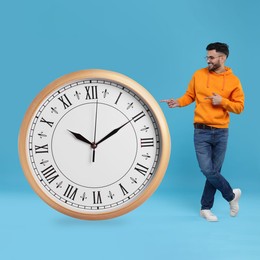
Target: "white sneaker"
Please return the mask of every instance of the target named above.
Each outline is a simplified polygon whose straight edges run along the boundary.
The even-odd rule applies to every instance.
[[[241,196],[241,190],[239,189],[234,189],[233,192],[235,195],[234,199],[233,200],[229,202],[230,206],[230,214],[233,218],[234,217],[238,214],[239,209],[239,205],[238,202]]]
[[[218,221],[217,215],[216,217],[214,214],[210,211],[212,210],[201,210],[200,213],[201,217],[205,218],[207,221],[214,222]]]

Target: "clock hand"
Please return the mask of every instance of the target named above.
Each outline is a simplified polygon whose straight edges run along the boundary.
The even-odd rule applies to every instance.
[[[95,121],[94,136],[94,141],[92,146],[93,150],[92,158],[92,162],[95,162],[95,148],[98,146],[94,143],[96,143],[96,137],[97,127],[97,123],[98,107],[98,98],[96,101],[96,106]]]
[[[108,134],[96,143],[96,145],[98,145],[115,134],[122,128],[133,120],[135,118],[133,118],[131,119],[119,127],[113,130]]]
[[[94,144],[92,143],[80,134],[78,133],[73,132],[69,130],[67,130],[79,140],[91,145],[91,146]]]

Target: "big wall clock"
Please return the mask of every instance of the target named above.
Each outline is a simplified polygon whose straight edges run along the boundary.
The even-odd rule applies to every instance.
[[[19,154],[22,167],[26,177],[34,190],[44,201],[57,210],[70,216],[82,219],[106,219],[116,217],[131,211],[145,201],[156,189],[160,183],[166,171],[170,155],[170,136],[165,118],[158,104],[149,92],[135,81],[124,75],[115,72],[103,70],[83,70],[63,76],[50,84],[40,92],[28,108],[21,126],[19,138]]]

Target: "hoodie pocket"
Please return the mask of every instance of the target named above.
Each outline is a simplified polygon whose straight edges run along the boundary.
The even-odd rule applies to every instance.
[[[198,104],[195,109],[195,120],[196,122],[200,122],[205,124],[214,125],[222,125],[226,124],[229,117],[229,116],[228,112],[219,105],[218,106],[214,106],[210,103],[212,102],[202,102]]]

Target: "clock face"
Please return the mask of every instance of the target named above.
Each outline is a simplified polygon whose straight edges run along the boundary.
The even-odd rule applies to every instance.
[[[139,84],[120,74],[106,71],[91,70],[70,74],[56,81],[39,94],[27,112],[22,127],[19,141],[21,161],[26,175],[30,183],[38,194],[50,205],[60,211],[71,216],[86,219],[102,219],[114,217],[126,213],[139,205],[152,194],[162,179],[167,166],[170,150],[168,129],[163,116],[158,108],[154,109],[157,104],[148,93]]]

